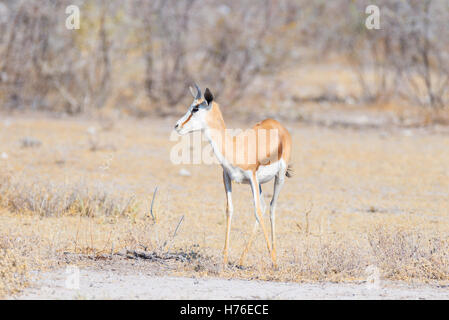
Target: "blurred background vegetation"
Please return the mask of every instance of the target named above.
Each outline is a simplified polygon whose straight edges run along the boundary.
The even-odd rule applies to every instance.
[[[0,5],[0,110],[8,112],[18,110],[40,110],[68,114],[94,114],[102,109],[139,116],[161,116],[175,113],[192,101],[187,89],[193,82],[212,88],[218,100],[230,110],[254,112],[262,108],[293,108],[307,101],[357,105],[393,103],[439,112],[449,106],[449,0],[383,0],[371,1],[333,0],[247,0],[241,1],[195,0],[134,0],[124,1],[76,0],[64,1],[1,0]],[[339,72],[350,74],[351,90],[341,90],[328,86],[315,87],[308,95],[307,88],[285,75],[294,73],[306,83],[314,71],[303,72],[308,65],[323,65],[328,73]],[[65,25],[66,17],[65,8],[72,3],[80,7],[80,30],[68,30]],[[367,30],[365,7],[371,4],[379,5],[381,30]]]

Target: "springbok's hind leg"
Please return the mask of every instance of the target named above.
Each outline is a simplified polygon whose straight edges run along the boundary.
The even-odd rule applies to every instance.
[[[270,203],[270,217],[271,227],[272,249],[272,253],[275,258],[276,258],[276,247],[275,226],[275,213],[278,197],[284,183],[285,176],[285,172],[280,172],[275,178],[273,195],[272,199]]]
[[[245,247],[244,251],[243,251],[239,261],[239,265],[243,265],[244,258],[245,256],[248,252],[251,246],[258,229],[259,224],[256,218],[253,229],[247,244]],[[266,206],[263,195],[262,190],[261,184],[259,184],[259,193],[262,215],[263,216],[265,215],[266,207]]]

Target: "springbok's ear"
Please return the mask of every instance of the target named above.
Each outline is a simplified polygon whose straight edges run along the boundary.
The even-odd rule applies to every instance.
[[[210,88],[206,88],[204,95],[204,99],[205,99],[208,105],[210,105],[214,98],[210,90],[208,89]]]

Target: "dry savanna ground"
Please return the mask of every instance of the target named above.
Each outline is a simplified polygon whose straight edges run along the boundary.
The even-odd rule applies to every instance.
[[[279,199],[277,210],[278,270],[273,270],[260,232],[242,268],[236,265],[254,223],[251,195],[248,185],[234,185],[233,191],[235,212],[232,226],[229,265],[222,269],[221,257],[225,233],[225,197],[220,167],[216,165],[174,165],[169,161],[170,149],[175,143],[168,140],[176,119],[106,121],[75,118],[65,119],[51,119],[38,116],[2,116],[0,133],[0,295],[10,295],[28,284],[32,270],[46,270],[71,264],[97,266],[109,259],[144,259],[146,268],[157,266],[165,275],[251,279],[300,282],[327,281],[365,281],[373,267],[378,267],[381,279],[445,283],[449,282],[449,138],[447,133],[423,129],[367,129],[333,128],[295,123],[286,124],[293,136],[293,160],[296,176],[287,180]],[[263,186],[267,204],[272,191],[272,182]],[[156,186],[158,190],[151,215],[150,206]],[[229,122],[228,127],[239,127],[246,124]],[[135,253],[141,253],[153,259],[136,258]],[[181,169],[189,170],[191,176],[179,174]]]

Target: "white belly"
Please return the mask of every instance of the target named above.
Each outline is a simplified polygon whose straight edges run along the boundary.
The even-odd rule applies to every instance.
[[[259,167],[256,173],[257,178],[259,183],[262,184],[268,182],[275,177],[284,164],[283,159],[274,163],[268,165],[260,166]],[[238,167],[228,166],[223,166],[226,171],[231,179],[237,183],[249,183],[251,178],[252,172],[249,170],[245,171]]]
[[[280,160],[276,162],[268,165],[263,166],[259,166],[259,167],[256,173],[258,181],[262,184],[267,182],[274,178],[274,176],[278,173],[280,169],[282,164]]]

